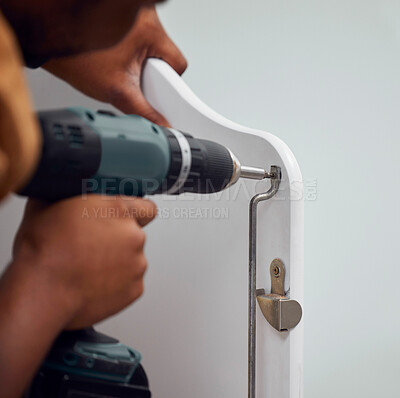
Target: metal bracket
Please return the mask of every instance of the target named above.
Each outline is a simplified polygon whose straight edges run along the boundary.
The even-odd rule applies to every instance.
[[[257,289],[256,293],[258,302],[261,310],[265,318],[274,328],[280,332],[288,330],[295,327],[300,322],[302,315],[302,307],[297,301],[289,299],[285,295],[284,287],[285,273],[285,268],[283,262],[279,259],[274,259],[271,263],[270,267],[271,287],[271,294],[265,294],[265,289]]]

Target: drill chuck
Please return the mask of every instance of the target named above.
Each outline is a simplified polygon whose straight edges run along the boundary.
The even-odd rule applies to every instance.
[[[228,149],[218,143],[207,140],[200,139],[196,139],[190,135],[173,129],[163,128],[164,132],[168,138],[171,152],[171,161],[167,176],[164,182],[155,193],[160,193],[177,194],[186,192],[199,193],[208,193],[219,192],[229,185],[233,175],[234,169],[231,153]]]

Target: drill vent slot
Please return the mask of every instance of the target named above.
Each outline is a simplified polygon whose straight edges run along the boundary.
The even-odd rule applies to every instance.
[[[81,127],[77,126],[70,125],[69,127],[68,125],[69,137],[69,142],[71,147],[75,147],[77,148],[83,146],[84,142],[84,139]]]
[[[60,124],[54,124],[53,127],[53,133],[56,139],[59,140],[64,140],[64,135],[63,126]]]

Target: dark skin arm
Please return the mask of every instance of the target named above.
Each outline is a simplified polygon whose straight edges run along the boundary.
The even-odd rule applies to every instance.
[[[116,45],[132,27],[139,11],[143,7],[160,2],[160,0],[56,0],[0,0],[0,7],[1,11],[14,29],[23,53],[33,57],[48,60],[55,57],[66,56],[102,49]]]

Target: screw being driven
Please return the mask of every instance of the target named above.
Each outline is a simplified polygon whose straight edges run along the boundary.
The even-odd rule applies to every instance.
[[[273,273],[276,278],[278,278],[280,275],[280,267],[276,265],[275,265],[273,269]]]

